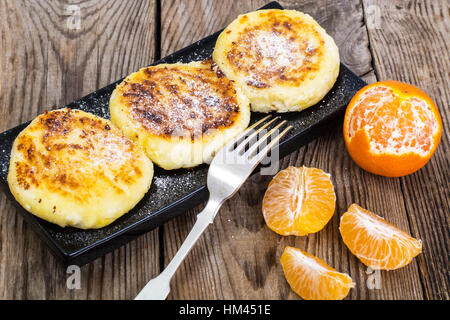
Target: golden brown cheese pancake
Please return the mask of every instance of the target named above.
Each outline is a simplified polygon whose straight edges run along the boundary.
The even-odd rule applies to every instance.
[[[211,160],[214,154],[228,142],[247,127],[250,119],[250,109],[248,100],[234,84],[220,73],[215,72],[211,61],[205,61],[186,64],[165,64],[144,68],[139,71],[128,76],[113,92],[110,102],[111,119],[125,134],[139,143],[153,162],[167,170],[182,168],[190,168]]]
[[[279,112],[300,111],[319,102],[333,86],[339,73],[339,54],[338,49],[334,41],[314,19],[308,15],[294,10],[262,10],[242,15],[232,22],[219,36],[213,54],[213,59],[223,73],[240,87],[250,100],[252,111],[261,112],[268,112],[275,111]]]
[[[10,189],[15,198],[26,210],[39,217],[62,227],[71,226],[83,229],[100,228],[106,226],[131,209],[138,203],[149,189],[153,175],[153,166],[140,147],[127,137],[109,121],[85,112],[66,108],[45,113],[34,119],[17,137],[12,148],[8,179]]]

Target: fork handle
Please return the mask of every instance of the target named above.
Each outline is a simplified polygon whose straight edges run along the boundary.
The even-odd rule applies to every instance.
[[[174,274],[194,245],[206,229],[213,221],[223,202],[219,202],[210,197],[206,206],[197,216],[196,222],[185,240],[173,258],[161,274],[149,282],[138,295],[135,299],[146,299],[146,297],[150,299],[165,299],[170,291],[170,281]]]
[[[209,224],[213,223],[214,218],[218,211],[221,205],[214,201],[210,199],[204,209],[197,215],[197,219],[193,227],[180,248],[167,266],[162,273],[170,275],[170,279],[174,275],[176,271],[196,242],[200,237],[209,225]]]

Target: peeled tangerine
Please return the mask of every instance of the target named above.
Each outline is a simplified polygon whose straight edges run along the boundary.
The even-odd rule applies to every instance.
[[[338,272],[325,263],[324,261],[299,249],[291,247],[287,247],[281,257],[281,262],[286,279],[294,292],[304,299],[309,300],[342,300],[347,296],[350,290],[354,285],[349,275]]]
[[[412,261],[412,259],[422,251],[422,246],[421,241],[414,238],[397,228],[380,217],[361,207],[353,203],[349,208],[347,212],[342,215],[340,223],[340,232],[344,242],[351,252],[361,260],[366,265],[373,269],[392,270],[403,267]]]
[[[335,204],[336,198],[331,180],[330,175],[319,169],[302,167],[301,168],[289,167],[279,172],[270,183],[264,197],[262,207],[264,218],[268,227],[272,230],[281,235],[296,235],[301,236],[321,231],[331,218],[335,210]]]
[[[374,174],[390,177],[397,177],[410,174],[422,168],[429,160],[438,146],[442,133],[442,121],[437,107],[426,93],[411,85],[396,81],[383,81],[371,84],[361,89],[351,100],[346,111],[343,130],[345,143],[351,157],[361,168]]]

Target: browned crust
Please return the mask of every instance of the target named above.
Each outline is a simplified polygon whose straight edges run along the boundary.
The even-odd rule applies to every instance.
[[[136,160],[136,148],[132,141],[122,135],[118,129],[111,128],[107,121],[99,118],[93,118],[80,114],[79,110],[63,109],[44,113],[19,135],[15,143],[16,151],[23,156],[23,160],[15,161],[15,172],[17,181],[20,188],[27,190],[32,186],[44,188],[49,191],[72,197],[82,203],[87,202],[92,190],[101,191],[92,187],[100,181],[108,182],[119,195],[125,192],[117,185],[132,184],[143,175]],[[113,171],[113,181],[105,175],[103,168]],[[75,134],[79,138],[77,143],[70,143]],[[123,163],[118,162],[118,157],[126,157],[127,161]],[[95,165],[97,160],[101,160],[101,165]],[[113,144],[115,148],[110,148]]]
[[[195,68],[187,69],[181,66],[148,67],[140,71],[138,78],[127,78],[118,88],[120,103],[125,106],[129,116],[149,133],[163,137],[168,138],[174,135],[182,137],[189,136],[192,140],[199,135],[205,134],[209,129],[220,129],[229,127],[233,125],[240,111],[233,81],[226,78],[220,71],[216,70],[211,61],[204,61],[205,68]]]

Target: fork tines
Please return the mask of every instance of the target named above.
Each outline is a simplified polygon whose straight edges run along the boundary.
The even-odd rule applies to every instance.
[[[251,125],[251,126],[239,136],[227,145],[227,151],[232,151],[236,152],[240,155],[252,160],[260,161],[280,140],[293,126],[289,126],[280,132],[281,128],[287,124],[286,120],[281,121],[276,121],[280,119],[279,115],[273,118],[271,114]]]

